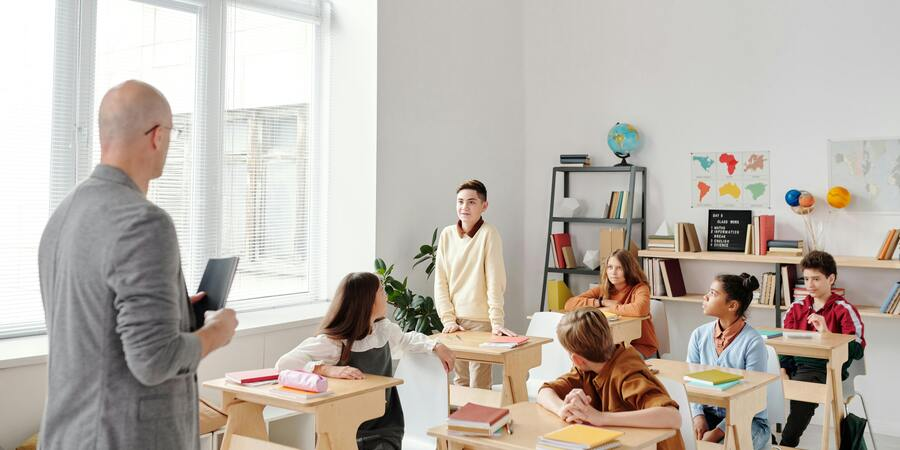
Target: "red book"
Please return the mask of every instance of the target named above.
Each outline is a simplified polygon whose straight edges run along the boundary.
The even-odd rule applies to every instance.
[[[775,215],[760,215],[759,220],[760,224],[759,237],[761,255],[766,255],[768,250],[768,240],[774,240],[775,219]]]
[[[552,235],[556,259],[558,268],[567,268],[563,247],[571,247],[571,239],[569,233],[556,233]]]
[[[448,417],[448,424],[484,424],[493,425],[505,417],[509,414],[509,410],[504,408],[495,408],[481,405],[469,402]]]
[[[269,368],[265,369],[261,369],[236,372],[230,372],[225,374],[225,378],[229,381],[241,384],[247,384],[254,383],[277,380],[279,375],[279,371],[273,368]]]
[[[686,295],[686,289],[679,261],[678,259],[663,259],[659,261],[662,266],[661,270],[664,276],[664,280],[669,296],[676,297],[680,297]]]

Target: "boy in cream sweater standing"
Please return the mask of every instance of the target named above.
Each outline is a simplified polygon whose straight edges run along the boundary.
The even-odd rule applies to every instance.
[[[435,304],[446,334],[461,331],[490,331],[496,335],[517,335],[504,327],[504,295],[506,287],[506,276],[501,239],[497,229],[483,220],[482,215],[488,208],[487,192],[483,183],[477,180],[469,180],[457,188],[456,206],[458,222],[443,229],[440,237],[436,255]],[[485,388],[491,388],[491,368],[489,364],[471,363],[460,361],[455,366],[457,385]]]

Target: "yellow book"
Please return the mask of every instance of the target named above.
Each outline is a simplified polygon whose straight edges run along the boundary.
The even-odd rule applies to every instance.
[[[553,443],[573,444],[589,448],[597,447],[612,442],[620,437],[625,433],[586,425],[578,424],[573,424],[561,429],[547,434],[541,437],[541,441],[548,444],[553,445]]]
[[[706,385],[713,386],[740,380],[743,378],[741,375],[729,373],[714,369],[704,371],[691,373],[684,376],[684,381],[694,382]]]
[[[607,321],[615,321],[619,319],[619,317],[617,314],[607,311],[603,311],[605,318],[606,316]]]
[[[563,311],[567,300],[573,296],[566,284],[561,280],[547,280],[547,303],[549,311]]]

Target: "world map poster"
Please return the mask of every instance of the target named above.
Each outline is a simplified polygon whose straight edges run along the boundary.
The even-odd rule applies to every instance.
[[[833,140],[829,141],[829,186],[843,186],[849,190],[852,199],[846,208],[847,212],[870,213],[900,213],[900,138],[889,139],[849,140],[843,141]]]
[[[707,153],[691,153],[691,207],[742,208],[770,208],[770,158],[768,150],[760,152],[729,152]]]

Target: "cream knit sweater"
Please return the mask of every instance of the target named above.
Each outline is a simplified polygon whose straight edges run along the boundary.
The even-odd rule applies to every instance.
[[[506,276],[501,239],[497,230],[490,224],[484,222],[473,238],[466,235],[460,237],[456,224],[444,228],[440,236],[436,257],[435,280],[435,306],[442,322],[445,326],[456,323],[457,318],[490,322],[493,327],[504,326],[504,312],[503,307],[506,284]]]

